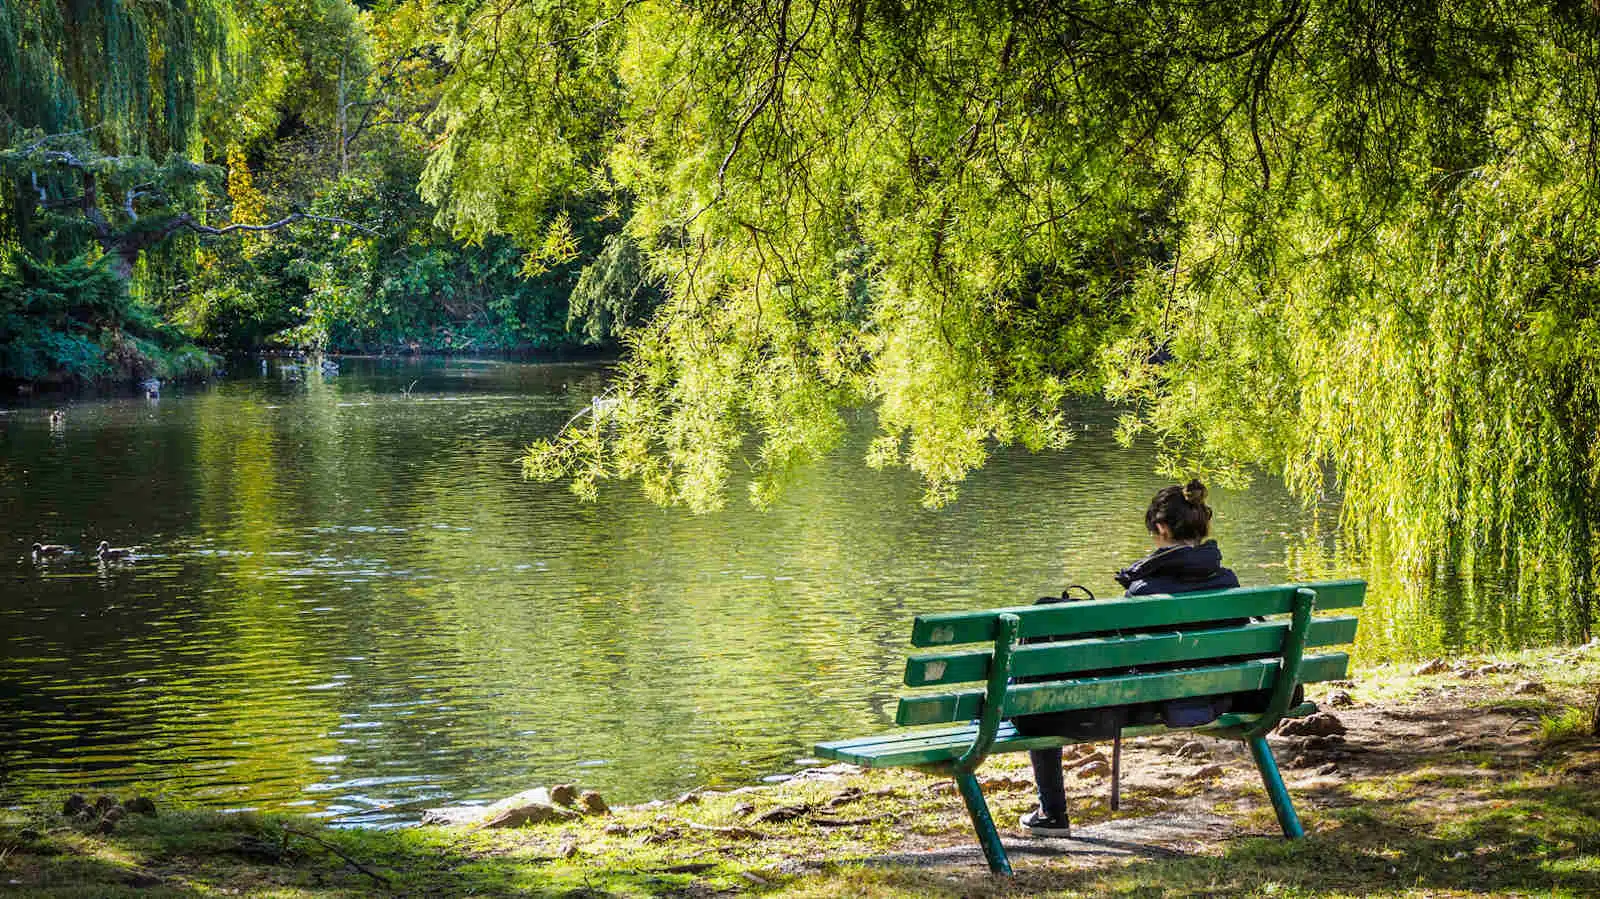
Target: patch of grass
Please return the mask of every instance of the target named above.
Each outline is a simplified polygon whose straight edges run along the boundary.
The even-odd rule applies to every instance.
[[[1547,744],[1552,744],[1590,739],[1594,736],[1590,732],[1590,714],[1581,708],[1567,707],[1554,716],[1541,716],[1539,734],[1541,740]]]

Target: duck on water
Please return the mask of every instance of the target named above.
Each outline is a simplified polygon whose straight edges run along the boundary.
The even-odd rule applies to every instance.
[[[128,561],[134,559],[134,551],[130,548],[117,548],[111,547],[108,541],[102,540],[98,545],[96,552],[97,557],[101,562],[112,561]]]

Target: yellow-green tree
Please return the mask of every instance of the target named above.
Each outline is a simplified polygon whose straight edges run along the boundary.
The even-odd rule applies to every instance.
[[[838,444],[841,406],[874,403],[882,429],[869,461],[912,466],[940,503],[997,442],[1059,447],[1069,436],[1060,401],[1071,390],[1104,388],[1131,407],[1126,431],[1154,434],[1168,466],[1242,477],[1252,464],[1278,470],[1308,499],[1335,483],[1364,550],[1413,574],[1444,557],[1515,570],[1544,589],[1570,592],[1573,625],[1587,621],[1597,515],[1593,344],[1600,156],[1600,11],[1588,3],[1473,4],[1253,2],[1223,4],[846,0],[504,2],[439,6],[449,73],[436,119],[445,131],[423,183],[443,219],[468,238],[501,231],[540,246],[579,199],[608,198],[631,211],[624,229],[671,292],[667,305],[633,339],[615,400],[527,457],[531,474],[570,477],[581,493],[607,478],[636,478],[654,498],[705,508],[721,502],[732,471],[749,464],[757,500],[770,496],[788,471]]]

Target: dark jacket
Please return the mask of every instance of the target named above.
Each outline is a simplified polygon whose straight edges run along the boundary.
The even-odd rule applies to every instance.
[[[1124,725],[1164,722],[1174,726],[1194,726],[1211,720],[1233,707],[1235,699],[1256,703],[1260,699],[1252,693],[1224,697],[1177,700],[1131,706],[1020,716],[1013,720],[1020,732],[1027,735],[1053,735],[1089,739],[1113,737]],[[1115,579],[1125,588],[1125,596],[1185,593],[1239,587],[1236,574],[1221,564],[1221,550],[1214,540],[1194,546],[1184,544],[1156,549],[1115,574]],[[1243,618],[1178,626],[1180,630],[1231,626],[1244,623]],[[1184,667],[1181,662],[1140,668],[1146,672]],[[1085,672],[1078,676],[1094,676],[1119,672],[1109,670]]]
[[[1126,596],[1181,593],[1234,588],[1240,585],[1235,573],[1221,564],[1221,551],[1215,540],[1209,540],[1197,546],[1184,544],[1159,548],[1115,574],[1116,581],[1124,587]]]

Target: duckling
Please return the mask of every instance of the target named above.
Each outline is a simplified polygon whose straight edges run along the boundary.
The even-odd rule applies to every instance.
[[[35,558],[42,557],[54,557],[63,555],[72,551],[69,546],[57,544],[44,544],[37,542],[33,542],[31,550],[32,554]]]
[[[102,540],[97,547],[96,555],[101,562],[131,560],[134,556],[134,551],[129,548],[114,548],[109,545],[108,541]]]

